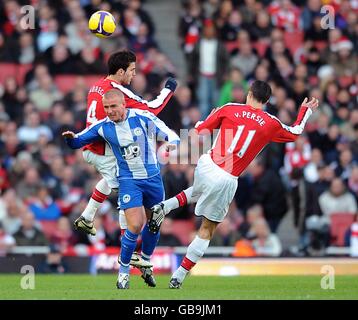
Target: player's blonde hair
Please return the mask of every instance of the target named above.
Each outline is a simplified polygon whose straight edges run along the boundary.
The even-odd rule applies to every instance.
[[[102,99],[108,99],[114,97],[119,97],[120,99],[124,99],[124,95],[120,90],[116,89],[110,89],[109,91],[105,92]]]

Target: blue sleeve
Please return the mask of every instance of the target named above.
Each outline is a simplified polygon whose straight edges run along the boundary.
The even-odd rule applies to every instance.
[[[68,146],[73,149],[78,149],[85,146],[86,145],[93,142],[99,141],[103,138],[102,137],[99,133],[99,129],[102,127],[101,124],[95,123],[81,132],[77,134],[76,134],[75,138],[65,138],[65,141]]]

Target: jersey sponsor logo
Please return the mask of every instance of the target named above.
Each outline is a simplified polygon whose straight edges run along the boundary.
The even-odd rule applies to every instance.
[[[122,198],[123,203],[128,203],[131,199],[131,198],[129,194],[125,194]]]
[[[121,147],[121,153],[124,159],[126,160],[130,160],[135,158],[141,155],[141,151],[140,147],[138,143],[133,143],[125,147]]]

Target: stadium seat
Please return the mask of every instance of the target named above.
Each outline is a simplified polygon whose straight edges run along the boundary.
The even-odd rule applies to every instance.
[[[5,79],[9,77],[17,77],[17,64],[13,63],[0,63],[0,83],[4,83]]]
[[[284,41],[286,46],[290,51],[292,55],[294,55],[297,49],[301,47],[303,43],[303,39],[304,35],[303,32],[296,31],[298,32],[285,32],[284,35]]]
[[[34,66],[31,64],[18,64],[17,67],[17,71],[16,75],[17,79],[19,85],[23,85],[25,77],[28,72]]]
[[[42,230],[42,231],[45,235],[47,239],[51,239],[51,237],[55,232],[57,228],[57,224],[58,224],[57,220],[39,220]]]
[[[230,53],[234,50],[239,48],[238,43],[235,39],[234,41],[229,41],[225,43],[225,46],[228,52]]]
[[[103,76],[99,75],[89,75],[85,76],[73,75],[67,74],[69,75],[59,75],[55,76],[55,82],[58,88],[61,92],[65,94],[72,90],[75,86],[76,83],[79,78],[81,78],[85,81],[87,88],[89,88],[98,80]]]
[[[32,68],[32,64],[25,64],[5,63],[0,63],[0,82],[2,83],[4,82],[6,78],[11,77],[11,76],[16,78],[18,84],[21,85],[23,84],[26,73]]]
[[[335,213],[330,215],[330,223],[331,221],[330,229],[331,243],[329,244],[336,246],[344,246],[344,240],[345,234],[346,232],[353,222],[354,218],[354,214],[352,213]]]
[[[173,234],[178,237],[182,244],[186,246],[187,245],[191,242],[191,235],[195,230],[195,224],[193,220],[173,220]]]
[[[316,47],[319,51],[323,51],[327,46],[328,45],[327,41],[314,41],[314,47]]]
[[[269,45],[267,42],[262,41],[258,41],[254,43],[253,46],[256,49],[259,56],[262,57],[264,56],[267,49]]]

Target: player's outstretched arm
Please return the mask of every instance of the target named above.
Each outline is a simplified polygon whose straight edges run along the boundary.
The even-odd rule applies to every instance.
[[[278,118],[271,116],[280,123],[280,128],[272,139],[271,141],[276,142],[291,142],[295,141],[300,134],[302,134],[307,121],[310,116],[319,106],[319,101],[315,98],[311,98],[309,101],[306,97],[301,105],[297,118],[293,125],[290,126],[283,124]]]
[[[104,121],[100,121],[102,122],[96,123],[85,129],[79,133],[75,134],[74,132],[70,131],[66,131],[61,134],[64,138],[66,143],[70,148],[74,149],[78,149],[92,142],[99,141],[102,139],[102,138],[98,132],[99,127],[100,129],[101,123]]]

